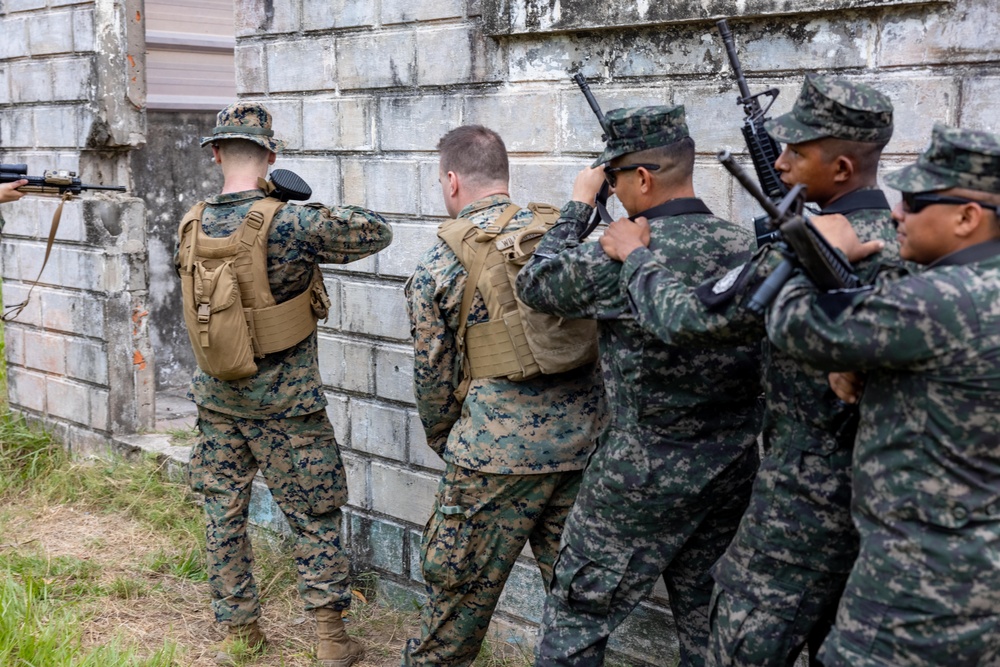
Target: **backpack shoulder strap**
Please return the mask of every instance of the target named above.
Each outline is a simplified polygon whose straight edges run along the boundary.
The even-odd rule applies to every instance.
[[[456,219],[450,219],[442,223],[438,228],[437,237],[444,241],[457,257],[467,271],[468,265],[465,259],[465,251],[463,247],[463,243],[470,233],[478,229],[471,221],[461,218]]]
[[[200,227],[203,214],[206,205],[206,201],[199,201],[191,207],[183,217],[178,229],[179,249],[183,253],[186,234],[193,234],[190,247],[186,256],[180,258],[182,270],[188,271],[192,270],[195,254],[195,250],[197,237],[200,231]]]
[[[240,233],[240,243],[249,250],[255,243],[259,243],[264,247],[266,256],[266,241],[271,222],[278,211],[286,204],[286,203],[269,196],[254,202],[244,219]]]
[[[471,309],[471,304],[483,269],[486,263],[486,258],[491,248],[495,247],[492,240],[499,235],[520,209],[517,205],[510,204],[496,220],[487,227],[478,231],[474,241],[478,243],[475,255],[467,266],[463,263],[468,273],[468,277],[461,304],[459,315],[459,330],[457,334],[460,347],[464,347],[464,339],[468,315]]]

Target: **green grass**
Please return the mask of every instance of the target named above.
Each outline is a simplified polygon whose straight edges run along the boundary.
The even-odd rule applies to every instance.
[[[135,649],[115,639],[100,647],[86,649],[82,647],[82,626],[88,614],[83,607],[70,602],[83,596],[92,597],[99,591],[89,586],[81,588],[71,582],[82,574],[84,583],[89,575],[79,562],[54,562],[44,565],[36,559],[0,554],[0,643],[0,664],[21,667],[45,666],[50,667],[169,667],[174,665],[175,648],[169,644],[147,656],[140,656]]]

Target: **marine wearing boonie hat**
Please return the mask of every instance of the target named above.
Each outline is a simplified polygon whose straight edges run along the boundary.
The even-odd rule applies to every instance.
[[[887,142],[891,138],[893,129],[893,107],[888,97],[868,85],[830,76],[808,74],[791,112],[765,122],[765,129],[776,140],[786,143],[797,144],[827,137],[854,141],[877,143]]]
[[[933,127],[930,145],[918,158],[916,163],[886,175],[885,180],[888,185],[903,192],[924,192],[956,188],[963,188],[1000,195],[1000,135],[988,132],[950,127],[937,122]]]
[[[651,106],[614,109],[605,114],[609,132],[605,149],[591,167],[597,167],[625,154],[668,145],[690,136],[686,122],[684,105],[670,106]]]
[[[212,132],[212,136],[202,138],[200,145],[204,146],[215,141],[230,139],[241,139],[253,142],[275,153],[280,152],[285,146],[284,141],[274,138],[274,133],[272,129],[272,117],[270,113],[262,104],[254,102],[238,102],[230,105],[217,114],[217,125]]]

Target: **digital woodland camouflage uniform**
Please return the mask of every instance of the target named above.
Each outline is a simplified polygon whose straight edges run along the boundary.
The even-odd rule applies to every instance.
[[[869,371],[861,405],[862,417],[854,456],[852,516],[861,534],[860,552],[839,608],[835,626],[820,654],[825,666],[985,667],[1000,664],[1000,486],[1000,373],[1000,240],[992,240],[943,257],[919,272],[844,295],[819,295],[805,279],[794,279],[781,293],[771,311],[767,332],[775,345],[794,356],[826,369],[856,369]],[[937,125],[929,148],[914,165],[886,177],[886,182],[906,193],[961,187],[1000,195],[1000,136]]]
[[[765,452],[747,512],[730,547],[712,570],[717,584],[713,607],[709,665],[791,665],[807,640],[813,654],[830,628],[844,584],[857,553],[858,539],[850,518],[850,468],[856,428],[855,409],[839,401],[828,385],[827,373],[765,344],[765,412],[763,434]],[[751,296],[783,259],[776,247],[766,246],[748,263],[720,279],[715,277],[694,290],[679,280],[644,247],[626,257],[620,280],[642,327],[673,345],[711,346],[759,341],[765,334],[764,316],[753,314],[747,306]],[[810,76],[790,113],[769,122],[767,129],[779,141],[796,144],[825,137],[870,142],[887,141],[892,131],[892,105],[885,96],[865,85],[827,77]],[[862,239],[882,239],[887,246],[879,255],[854,266],[869,281],[880,262],[898,261],[898,246],[886,199],[880,190],[862,189],[837,197],[820,214],[844,213]]]
[[[518,296],[532,308],[566,317],[599,319],[600,355],[613,412],[612,421],[586,469],[580,493],[568,519],[550,593],[546,599],[536,665],[601,665],[609,635],[664,575],[678,632],[682,665],[703,665],[708,636],[708,608],[712,585],[708,570],[726,548],[745,509],[758,462],[756,439],[759,428],[759,346],[710,350],[688,349],[667,345],[639,327],[619,286],[622,265],[610,259],[596,242],[578,242],[592,208],[578,201],[565,204],[558,225],[548,232],[517,279]],[[669,267],[677,279],[693,285],[747,260],[753,239],[749,231],[713,216],[699,198],[673,200],[641,214],[650,219],[652,257]],[[688,136],[682,106],[612,110],[606,115],[615,134],[598,164],[632,151],[669,144]]]
[[[424,255],[405,289],[414,342],[414,376],[417,405],[430,445],[447,463],[422,541],[422,570],[429,598],[421,612],[421,640],[411,639],[403,651],[402,665],[469,665],[476,658],[508,575],[526,542],[530,544],[544,581],[548,585],[566,516],[578,491],[582,469],[606,420],[607,408],[598,366],[594,363],[570,372],[515,382],[502,378],[472,380],[463,403],[453,395],[463,376],[455,337],[463,294],[467,286],[468,274],[448,245],[441,240]],[[484,228],[497,219],[511,203],[507,196],[495,195],[466,206],[458,216]],[[490,320],[481,294],[476,291],[468,318],[469,325]],[[512,232],[531,222],[532,213],[524,208],[505,227]]]
[[[350,605],[349,565],[340,540],[341,508],[347,501],[346,478],[333,429],[324,409],[327,404],[318,367],[316,332],[299,344],[257,360],[258,372],[246,379],[222,381],[197,370],[189,394],[198,407],[199,439],[192,451],[189,469],[190,487],[205,495],[207,562],[213,609],[218,622],[234,626],[250,624],[260,616],[258,593],[252,570],[253,556],[246,530],[252,479],[259,468],[295,535],[294,555],[299,575],[299,588],[306,610],[321,608],[346,609]],[[349,263],[384,249],[392,239],[391,229],[379,214],[354,206],[332,207],[287,203],[274,217],[268,238],[267,264],[270,289],[278,304],[303,292],[309,286],[316,263]],[[259,104],[237,103],[220,113],[218,131],[201,144],[224,139],[248,139],[275,151],[281,149],[282,143],[266,134],[245,135],[244,129],[270,130],[271,115]],[[261,189],[211,196],[203,213],[202,226],[207,236],[222,237],[235,231],[254,202],[266,196]]]

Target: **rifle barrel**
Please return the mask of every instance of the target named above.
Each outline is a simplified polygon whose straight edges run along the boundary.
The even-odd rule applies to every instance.
[[[587,82],[585,77],[580,73],[576,73],[573,77],[573,79],[582,91],[593,112],[597,118],[602,129],[607,138],[611,137],[607,121]]]
[[[751,94],[740,64],[733,36],[728,26],[726,19],[722,19],[716,23],[727,52],[729,61],[732,68],[742,97],[738,100],[738,104],[746,104]]]
[[[762,206],[767,214],[775,221],[781,219],[782,215],[780,211],[777,207],[769,198],[765,196],[756,182],[750,177],[749,173],[738,164],[728,150],[722,150],[716,155],[719,161]]]

